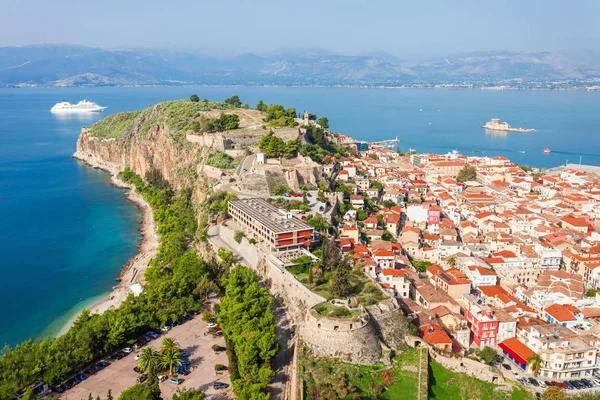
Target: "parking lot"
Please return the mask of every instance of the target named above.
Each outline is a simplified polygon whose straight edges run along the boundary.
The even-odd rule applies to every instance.
[[[508,358],[505,358],[499,367],[502,371],[505,378],[518,381],[536,393],[540,393],[550,386],[556,386],[565,389],[569,394],[582,393],[596,393],[600,394],[600,377],[594,376],[583,378],[578,378],[562,381],[557,381],[547,377],[540,376],[534,377],[524,371],[511,362]]]
[[[158,349],[161,341],[164,337],[170,337],[179,343],[181,349],[189,353],[190,366],[188,375],[177,375],[184,381],[178,385],[171,383],[167,380],[159,384],[164,399],[171,399],[178,388],[194,388],[199,389],[206,393],[208,399],[233,399],[231,387],[224,390],[215,390],[212,384],[216,381],[230,384],[228,372],[224,371],[221,376],[215,373],[215,364],[229,365],[225,351],[215,353],[211,347],[215,344],[225,347],[224,338],[219,336],[204,335],[207,330],[207,325],[198,314],[190,320],[171,329],[146,345]],[[94,398],[99,395],[103,399],[110,388],[115,399],[124,390],[136,384],[136,380],[140,375],[133,370],[136,366],[135,351],[119,360],[113,361],[105,368],[81,382],[73,388],[60,395],[59,399],[87,399],[90,392]]]

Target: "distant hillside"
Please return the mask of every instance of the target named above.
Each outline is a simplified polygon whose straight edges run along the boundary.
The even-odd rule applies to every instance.
[[[342,55],[316,48],[281,50],[266,54],[247,53],[232,57],[220,57],[198,53],[158,50],[138,50],[116,51],[72,45],[42,45],[0,48],[0,86],[36,85],[57,86],[101,85],[139,85],[200,83],[205,84],[271,84],[294,85],[395,85],[417,83],[454,83],[491,82],[504,80],[545,81],[600,78],[600,68],[596,51],[579,51],[568,54],[546,53],[488,52],[455,55],[419,62],[402,61],[385,51],[376,51],[353,56]]]

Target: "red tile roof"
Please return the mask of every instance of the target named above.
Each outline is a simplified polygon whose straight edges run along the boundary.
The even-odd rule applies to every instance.
[[[509,338],[500,343],[498,346],[509,354],[521,364],[526,364],[528,359],[536,353],[516,338]]]
[[[420,327],[421,336],[427,343],[432,344],[452,344],[452,339],[448,335],[443,328],[438,325],[432,324],[428,324]]]

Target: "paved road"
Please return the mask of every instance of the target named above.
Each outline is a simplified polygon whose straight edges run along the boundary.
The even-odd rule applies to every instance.
[[[224,391],[218,391],[212,388],[212,383],[216,381],[230,383],[228,373],[217,376],[214,369],[215,364],[229,365],[225,351],[217,354],[211,349],[212,345],[217,344],[221,346],[225,345],[223,337],[214,338],[210,335],[204,336],[207,328],[205,322],[198,316],[182,325],[177,326],[148,345],[158,349],[160,342],[164,337],[171,337],[179,343],[182,349],[188,351],[191,364],[191,373],[186,376],[180,375],[180,378],[184,379],[183,383],[177,386],[166,381],[159,384],[164,399],[171,399],[178,388],[193,388],[200,389],[207,394],[207,399],[215,400],[220,399],[233,399],[231,387]],[[103,399],[110,388],[115,399],[125,389],[134,385],[139,374],[132,370],[136,365],[133,352],[126,357],[114,362],[103,370],[94,375],[60,396],[59,399],[86,400],[90,392],[95,399],[98,395]]]

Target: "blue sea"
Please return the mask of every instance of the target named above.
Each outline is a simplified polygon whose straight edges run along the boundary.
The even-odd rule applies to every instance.
[[[87,305],[108,293],[124,263],[134,254],[141,238],[138,230],[141,216],[137,208],[124,200],[124,191],[110,186],[108,174],[85,166],[71,158],[81,128],[111,113],[142,108],[164,100],[186,98],[196,92],[201,99],[222,100],[234,94],[254,106],[259,99],[327,116],[332,129],[360,139],[372,141],[399,138],[401,149],[442,153],[457,150],[465,154],[503,155],[517,163],[540,167],[553,167],[567,162],[600,165],[600,93],[587,92],[515,91],[494,91],[435,89],[290,88],[284,87],[146,87],[142,88],[48,88],[0,89],[0,308],[0,345],[6,343],[13,345],[27,338],[56,334],[65,322]],[[73,102],[86,99],[108,107],[105,113],[83,117],[57,117],[48,112],[52,106],[63,99]],[[515,127],[536,128],[536,133],[488,134],[480,127],[491,118],[499,118]],[[553,151],[549,154],[542,153],[545,146]]]

